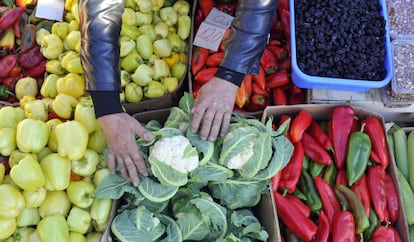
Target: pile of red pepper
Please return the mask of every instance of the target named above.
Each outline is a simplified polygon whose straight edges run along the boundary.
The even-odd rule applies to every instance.
[[[305,91],[296,86],[291,80],[290,39],[290,15],[288,1],[286,0],[279,1],[278,9],[274,17],[269,35],[269,41],[264,51],[260,60],[260,70],[258,75],[246,75],[240,87],[237,92],[234,109],[238,111],[245,111],[252,112],[262,110],[267,106],[272,105],[283,105],[305,103]],[[192,78],[192,92],[195,97],[198,91],[203,84],[211,79],[216,71],[222,59],[225,48],[225,43],[230,33],[230,29],[228,29],[223,38],[218,51],[213,51],[200,47],[194,46],[192,56],[191,68]],[[213,7],[214,7],[233,16],[238,1],[232,1],[224,3],[224,1],[204,0],[198,2],[198,8],[195,15],[194,25],[195,31]]]
[[[29,76],[37,79],[39,88],[43,82],[43,77],[45,70],[46,60],[43,56],[36,42],[37,25],[30,23],[30,16],[33,12],[33,5],[28,5],[23,1],[10,1],[10,6],[0,6],[0,93],[0,99],[10,103],[14,103],[18,101],[13,95],[16,83],[21,78]]]
[[[282,115],[276,125],[289,121],[289,128],[285,135],[294,144],[294,150],[290,161],[272,180],[272,189],[274,194],[278,216],[281,223],[282,236],[284,241],[295,241],[299,239],[303,241],[361,241],[362,236],[364,241],[403,241],[395,228],[395,224],[398,219],[400,210],[398,194],[391,175],[386,170],[389,163],[389,154],[385,131],[381,122],[378,118],[372,116],[359,118],[355,116],[353,106],[341,105],[333,108],[330,118],[326,121],[320,121],[314,120],[310,112],[303,110],[294,115]]]

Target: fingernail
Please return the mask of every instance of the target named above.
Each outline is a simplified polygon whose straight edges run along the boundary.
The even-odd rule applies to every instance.
[[[153,138],[153,135],[149,133],[145,133],[147,134],[144,134],[144,138],[145,140],[149,140]]]

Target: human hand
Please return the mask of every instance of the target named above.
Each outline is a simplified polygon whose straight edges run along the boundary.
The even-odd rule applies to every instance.
[[[115,172],[117,164],[121,173],[124,177],[132,182],[136,187],[140,184],[138,173],[147,176],[148,174],[145,164],[136,144],[135,134],[147,141],[151,141],[154,137],[152,133],[144,128],[139,121],[135,119],[126,113],[119,113],[102,116],[98,120],[103,130],[103,131],[109,151],[108,162],[108,167],[111,172]]]
[[[200,139],[214,141],[220,132],[220,136],[224,136],[227,132],[229,127],[231,115],[233,108],[236,94],[238,86],[228,81],[214,76],[213,78],[202,86],[199,91],[192,110],[192,114],[191,129],[193,133],[200,129]]]

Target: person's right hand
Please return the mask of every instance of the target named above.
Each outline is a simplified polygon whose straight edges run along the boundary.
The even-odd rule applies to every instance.
[[[108,167],[111,172],[114,173],[117,166],[124,177],[132,182],[136,186],[138,186],[140,181],[138,174],[139,173],[147,177],[148,173],[144,161],[138,149],[136,142],[136,135],[147,141],[155,139],[152,133],[144,128],[144,126],[137,120],[126,113],[118,113],[103,116],[98,118],[98,120],[102,128],[109,151],[108,162]]]

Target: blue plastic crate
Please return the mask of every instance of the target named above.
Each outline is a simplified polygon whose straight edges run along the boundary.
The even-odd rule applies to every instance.
[[[386,30],[385,37],[386,41],[385,45],[386,51],[385,68],[387,72],[385,77],[382,81],[372,80],[362,80],[328,77],[314,76],[304,73],[298,66],[296,59],[296,44],[295,23],[294,0],[290,0],[290,26],[291,30],[290,34],[291,39],[292,77],[293,82],[299,87],[304,88],[329,89],[362,92],[368,91],[373,88],[381,88],[387,85],[391,81],[393,74],[393,67],[391,50],[391,46],[389,26],[387,9],[386,0],[379,0],[382,7],[382,15],[386,21],[385,30]]]

